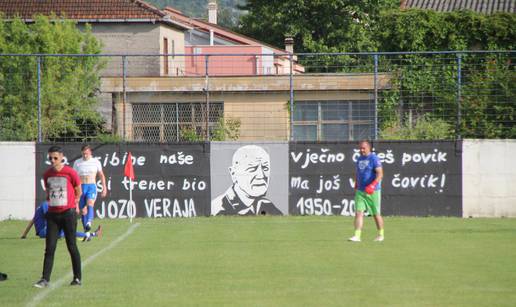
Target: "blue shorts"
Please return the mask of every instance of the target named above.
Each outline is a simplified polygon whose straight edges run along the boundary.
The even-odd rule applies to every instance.
[[[82,194],[81,196],[79,205],[80,209],[85,208],[83,207],[87,204],[87,200],[92,199],[90,200],[95,200],[97,196],[97,189],[96,184],[81,184]]]

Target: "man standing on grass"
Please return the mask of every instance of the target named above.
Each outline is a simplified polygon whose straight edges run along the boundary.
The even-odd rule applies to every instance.
[[[84,145],[81,149],[82,157],[74,162],[73,168],[80,175],[82,193],[79,205],[81,212],[81,219],[84,230],[89,238],[93,220],[94,218],[94,205],[97,195],[97,188],[96,181],[97,175],[100,177],[102,186],[101,198],[106,197],[107,193],[106,181],[100,161],[92,156],[92,148],[88,145]]]
[[[370,142],[366,140],[361,140],[359,144],[360,155],[356,163],[355,192],[355,205],[356,211],[354,223],[355,234],[348,240],[354,242],[361,242],[361,233],[363,225],[363,220],[365,209],[374,217],[378,232],[377,236],[374,241],[382,242],[384,239],[384,222],[380,212],[381,210],[381,181],[383,177],[383,169],[380,161],[376,154],[371,151],[372,147]]]
[[[81,189],[79,176],[73,168],[65,165],[62,147],[57,146],[51,146],[48,151],[48,155],[52,166],[43,174],[44,184],[46,189],[47,199],[49,207],[46,216],[47,226],[45,254],[42,277],[34,286],[38,288],[48,288],[53,265],[56,246],[60,231],[63,230],[68,250],[71,258],[73,271],[73,279],[70,285],[81,285],[81,260],[79,251],[76,244],[76,240],[77,218],[79,199],[82,193]]]

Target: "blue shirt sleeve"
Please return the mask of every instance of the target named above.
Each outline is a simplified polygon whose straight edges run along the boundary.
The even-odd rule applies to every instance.
[[[372,161],[374,166],[374,170],[375,169],[379,167],[382,167],[381,161],[380,160],[376,154],[374,154],[373,157],[373,161]]]

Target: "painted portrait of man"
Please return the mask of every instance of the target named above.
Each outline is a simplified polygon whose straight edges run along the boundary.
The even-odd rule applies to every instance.
[[[232,159],[232,163],[229,168],[232,184],[226,191],[212,200],[211,205],[211,215],[282,215],[282,213],[266,196],[269,187],[271,170],[271,160],[267,151],[262,147],[255,145],[248,145],[238,148],[234,153]]]

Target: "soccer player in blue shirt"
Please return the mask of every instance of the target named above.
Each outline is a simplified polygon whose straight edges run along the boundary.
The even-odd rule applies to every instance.
[[[47,226],[47,222],[44,215],[48,212],[48,204],[45,200],[41,205],[37,207],[33,218],[28,224],[21,237],[21,239],[25,239],[28,233],[34,224],[35,227],[37,237],[38,236],[41,238],[46,238]],[[100,225],[95,232],[91,233],[76,232],[76,236],[79,238],[83,238],[83,241],[90,241],[92,237],[97,237],[101,236],[102,232],[102,228]],[[60,239],[65,236],[62,229],[59,234]]]
[[[359,144],[360,155],[356,163],[355,194],[355,205],[356,211],[354,223],[355,231],[353,236],[348,240],[354,242],[361,242],[361,233],[363,225],[363,217],[366,210],[373,216],[377,227],[378,233],[374,241],[381,242],[384,240],[384,222],[380,212],[381,210],[381,181],[383,177],[383,169],[380,161],[376,154],[372,152],[372,147],[370,142],[366,140],[362,140]]]

